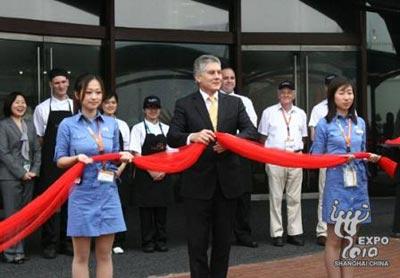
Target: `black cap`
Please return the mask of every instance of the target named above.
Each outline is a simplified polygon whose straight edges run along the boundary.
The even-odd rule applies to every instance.
[[[325,84],[325,86],[329,86],[330,82],[335,78],[338,76],[335,74],[329,74],[331,75],[327,75],[325,78],[325,82],[324,80]]]
[[[293,82],[289,81],[290,80],[286,80],[284,81],[283,81],[279,84],[278,89],[280,90],[286,88],[287,88],[291,90],[295,90],[295,88]]]
[[[157,96],[151,95],[152,96],[147,96],[144,100],[143,105],[143,109],[152,107],[161,108],[161,102],[159,98]]]
[[[63,76],[67,78],[68,80],[70,77],[70,76],[68,72],[66,70],[58,68],[53,68],[55,69],[51,69],[48,73],[48,77],[51,82],[53,78],[57,76]]]

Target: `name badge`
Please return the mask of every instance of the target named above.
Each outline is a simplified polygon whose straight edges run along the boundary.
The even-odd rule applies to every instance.
[[[355,168],[349,165],[347,165],[343,168],[344,180],[344,186],[347,187],[356,187],[357,185],[357,174]]]
[[[103,182],[114,182],[115,174],[115,173],[111,171],[101,170],[100,170],[98,175],[97,180]]]
[[[295,149],[295,144],[293,139],[289,138],[286,140],[285,141],[285,150],[290,151],[294,151]]]

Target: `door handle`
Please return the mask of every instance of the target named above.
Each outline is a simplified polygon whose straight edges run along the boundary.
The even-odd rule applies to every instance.
[[[42,79],[41,70],[41,47],[39,46],[37,46],[37,81],[37,103],[39,104],[41,100],[41,77]]]

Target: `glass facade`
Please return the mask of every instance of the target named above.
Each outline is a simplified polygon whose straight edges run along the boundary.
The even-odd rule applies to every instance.
[[[153,1],[143,0],[134,1],[126,0],[115,0],[115,11],[116,15],[115,20],[116,26],[144,28],[177,29],[197,30],[218,31],[229,31],[229,11],[230,1],[199,1],[177,0],[151,0]]]
[[[93,25],[100,25],[100,16],[103,12],[102,8],[103,4],[103,0],[97,1],[92,0],[88,1],[58,0],[37,0],[33,1],[27,0],[1,0],[0,17],[4,17],[28,19],[59,22],[84,24]]]
[[[0,105],[5,95],[14,90],[20,90],[27,94],[31,108],[50,95],[46,72],[53,67],[62,67],[71,72],[72,84],[78,75],[84,72],[94,72],[103,76],[109,89],[118,92],[120,99],[119,116],[131,125],[142,120],[142,102],[144,97],[150,94],[158,95],[163,102],[162,120],[168,123],[172,116],[175,100],[194,91],[196,87],[192,75],[192,64],[195,58],[204,53],[214,54],[235,68],[238,81],[238,90],[251,98],[259,116],[265,108],[277,102],[276,93],[277,84],[284,79],[292,80],[296,83],[297,97],[296,104],[309,114],[313,106],[324,98],[323,81],[326,74],[334,73],[349,77],[357,83],[362,106],[359,110],[370,128],[368,146],[370,151],[382,151],[380,145],[385,139],[400,136],[399,90],[400,86],[399,37],[399,17],[400,5],[395,1],[367,1],[363,8],[360,1],[330,0],[248,0],[244,1],[210,0],[116,0],[104,1],[42,0],[35,1],[19,0],[6,0],[1,3],[0,16],[0,68]],[[40,20],[25,30],[26,22],[18,19]],[[264,186],[255,192],[265,192],[265,178],[260,176],[259,181]],[[360,34],[364,23],[367,29],[365,34]]]
[[[119,117],[123,119],[131,126],[143,120],[143,99],[149,95],[156,95],[161,98],[162,106],[161,120],[168,124],[174,112],[174,105],[176,100],[195,91],[196,87],[192,73],[193,65],[193,61],[199,56],[208,53],[218,56],[224,62],[229,62],[229,48],[225,45],[184,44],[141,42],[117,42],[116,49],[117,66],[116,91],[119,96]]]
[[[378,12],[367,12],[367,55],[368,67],[367,94],[366,98],[368,106],[368,123],[370,128],[368,144],[370,150],[385,154],[398,162],[400,153],[397,148],[387,148],[382,144],[388,139],[396,138],[400,136],[400,107],[399,103],[400,97],[399,93],[400,83],[400,32],[398,28],[400,21],[398,13]],[[379,191],[378,187],[382,184],[389,185],[393,183],[384,173],[374,166],[371,170],[372,180],[372,184],[377,184],[371,188],[372,192]],[[388,190],[394,190],[389,187]]]
[[[312,33],[349,33],[357,31],[357,23],[353,19],[358,17],[356,7],[350,7],[353,5],[351,1],[343,1],[323,0],[315,1],[293,0],[282,0],[278,1],[272,0],[241,0],[242,14],[242,32],[272,32],[276,33],[280,32],[299,33],[307,32]]]
[[[97,40],[79,39],[71,39],[37,36],[20,36],[7,34],[8,39],[0,39],[0,51],[4,54],[0,56],[0,104],[1,108],[5,96],[13,91],[20,91],[28,96],[28,103],[31,111],[39,103],[50,96],[50,88],[48,84],[47,71],[52,68],[64,68],[71,74],[71,88],[78,76],[85,72],[90,72],[98,74],[102,74],[101,67],[102,63],[101,52],[101,41]]]

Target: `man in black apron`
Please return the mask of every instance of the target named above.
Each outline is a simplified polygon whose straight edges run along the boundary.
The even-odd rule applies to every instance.
[[[42,148],[42,161],[40,173],[40,180],[38,186],[38,192],[42,193],[53,183],[60,177],[65,170],[58,168],[53,159],[54,155],[58,126],[63,119],[73,115],[73,107],[72,102],[68,97],[67,92],[69,85],[69,75],[65,70],[57,69],[52,69],[49,74],[50,85],[52,89],[52,96],[37,107],[34,114],[35,124],[38,134],[41,138]],[[67,203],[61,209],[60,213],[57,213],[44,224],[42,228],[42,237],[43,257],[50,259],[57,257],[57,244],[61,253],[73,255],[71,240],[66,238]],[[44,129],[44,134],[39,133]]]

